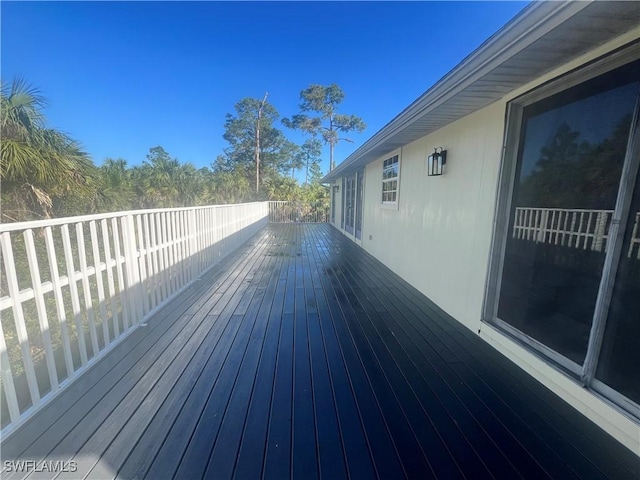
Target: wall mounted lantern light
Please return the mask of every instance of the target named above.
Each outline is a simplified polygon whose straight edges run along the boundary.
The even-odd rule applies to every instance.
[[[333,188],[336,193],[339,192],[340,188],[340,185],[339,184],[335,184],[334,186],[333,184]]]
[[[447,151],[440,147],[436,147],[433,154],[429,155],[427,159],[428,176],[438,176],[444,174],[444,166],[446,163],[446,157]]]

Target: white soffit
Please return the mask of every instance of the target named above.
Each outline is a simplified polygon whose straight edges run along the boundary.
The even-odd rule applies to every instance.
[[[428,90],[368,140],[335,169],[321,180],[327,182],[348,174],[392,151],[492,103],[517,88],[539,77],[545,73],[634,28],[640,29],[640,1],[552,2],[532,3]]]

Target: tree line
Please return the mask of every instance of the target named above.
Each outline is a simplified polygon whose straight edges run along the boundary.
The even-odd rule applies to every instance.
[[[236,103],[233,112],[226,114],[223,137],[227,145],[208,167],[196,168],[192,163],[175,158],[160,145],[152,147],[141,164],[133,165],[123,158],[106,158],[98,167],[78,141],[66,134],[49,127],[43,112],[47,102],[40,92],[21,79],[16,79],[9,85],[2,85],[1,94],[0,144],[1,222],[11,222],[122,210],[236,203],[263,200],[281,200],[313,202],[328,202],[328,190],[320,184],[323,173],[320,166],[323,143],[330,148],[330,169],[334,167],[334,147],[341,140],[351,141],[343,135],[351,131],[361,132],[366,126],[358,116],[337,114],[337,108],[344,98],[343,90],[337,85],[312,85],[300,93],[300,112],[290,118],[281,118],[275,106],[268,102],[268,93],[262,99],[245,98]],[[307,138],[301,145],[290,141],[278,125],[304,132]],[[296,178],[299,174],[305,178],[299,182]]]

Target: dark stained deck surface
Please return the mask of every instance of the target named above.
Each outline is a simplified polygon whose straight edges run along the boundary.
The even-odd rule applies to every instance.
[[[470,332],[453,321],[436,306],[329,225],[271,224],[127,339],[2,445],[2,459],[64,460],[76,462],[77,471],[60,474],[60,478],[163,478],[314,479],[486,478],[621,479],[638,478],[638,458]],[[55,476],[41,471],[29,479]],[[23,477],[6,471],[2,478]]]

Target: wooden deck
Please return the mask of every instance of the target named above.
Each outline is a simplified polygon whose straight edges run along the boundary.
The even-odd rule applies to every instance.
[[[42,471],[42,460],[72,462],[58,478],[220,478],[368,479],[433,478],[631,479],[640,476],[638,458],[470,332],[460,326],[419,293],[329,225],[270,224],[211,273],[155,316],[2,444],[2,461],[34,459]],[[33,473],[29,479],[55,477],[47,471]],[[20,478],[26,475],[5,471],[2,478]]]

